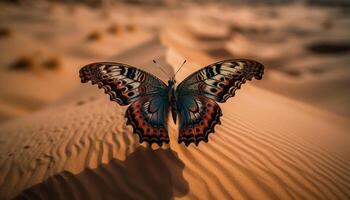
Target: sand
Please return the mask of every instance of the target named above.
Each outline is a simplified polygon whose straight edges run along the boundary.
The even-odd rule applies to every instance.
[[[347,67],[349,61],[346,53],[331,57],[297,52],[308,39],[294,38],[294,42],[272,42],[269,51],[250,51],[251,35],[255,33],[258,48],[263,49],[268,42],[279,38],[282,33],[268,34],[265,39],[261,34],[266,23],[284,30],[286,26],[283,22],[296,25],[299,20],[305,20],[302,28],[308,34],[314,34],[319,27],[316,19],[327,19],[332,10],[313,9],[309,10],[300,5],[277,8],[269,14],[283,16],[273,20],[261,14],[260,8],[223,8],[205,4],[208,15],[202,15],[197,5],[180,9],[174,8],[167,12],[153,7],[157,22],[148,17],[149,7],[130,8],[126,5],[118,5],[123,12],[111,12],[105,15],[84,6],[75,6],[73,11],[60,4],[54,4],[47,19],[36,18],[48,10],[37,8],[32,11],[19,12],[16,6],[1,5],[9,15],[18,16],[13,19],[0,14],[1,21],[12,19],[10,38],[0,39],[2,52],[9,49],[8,58],[1,60],[0,122],[0,199],[234,199],[350,199],[350,150],[348,146],[350,122],[346,91],[349,75]],[[139,143],[138,138],[125,123],[124,113],[127,107],[121,107],[95,86],[88,84],[80,84],[78,73],[80,67],[92,61],[116,61],[130,64],[152,73],[166,81],[167,77],[152,63],[153,58],[171,75],[186,58],[187,62],[176,78],[179,82],[192,72],[219,59],[225,55],[251,57],[262,61],[266,66],[264,78],[246,83],[236,95],[220,106],[223,112],[222,125],[216,126],[215,133],[209,135],[209,143],[200,143],[198,147],[192,144],[188,147],[177,143],[178,127],[169,120],[170,144],[161,147]],[[9,65],[22,55],[21,48],[9,48],[21,42],[41,52],[39,56],[31,51],[22,53],[33,61],[29,67],[10,69]],[[210,19],[220,13],[221,9],[235,10],[219,17],[220,24],[212,23]],[[60,67],[47,68],[44,63],[51,58],[58,58]],[[288,57],[284,47],[288,44],[295,44],[295,55]],[[291,19],[282,14],[299,10],[299,18]],[[19,15],[27,16],[33,27],[19,24],[24,20]],[[45,31],[48,37],[35,37],[35,30]],[[112,24],[117,24],[121,33],[108,29]],[[62,25],[49,30],[47,22]],[[257,17],[261,18],[260,26],[253,22]],[[69,17],[82,21],[78,23],[70,21]],[[76,25],[84,31],[72,31]],[[88,37],[91,32],[98,32],[97,36]],[[240,23],[229,21],[241,17]],[[28,30],[28,34],[20,34],[21,29]],[[211,28],[210,32],[203,31],[202,27]],[[340,29],[330,30],[343,35]],[[332,63],[338,63],[338,67],[331,68]],[[191,20],[180,22],[188,16]],[[215,31],[217,25],[224,26]],[[331,22],[339,24],[346,22]],[[280,51],[273,50],[280,47]]]
[[[149,147],[140,146],[138,139],[124,123],[123,113],[125,109],[108,100],[104,95],[98,92],[91,92],[94,100],[86,99],[33,114],[28,118],[1,125],[1,172],[6,175],[1,178],[1,194],[5,197],[10,197],[14,194],[19,194],[25,197],[39,197],[48,198],[53,194],[59,194],[58,199],[79,199],[103,197],[107,199],[118,197],[160,199],[177,197],[205,199],[210,198],[223,198],[296,199],[330,199],[335,198],[344,199],[349,198],[349,170],[348,125],[349,121],[314,109],[299,103],[249,85],[244,85],[243,90],[238,92],[237,97],[222,106],[224,115],[221,126],[216,127],[216,133],[209,136],[209,143],[203,143],[196,147],[192,145],[188,148],[176,142],[177,130],[174,124],[170,130],[171,144],[159,150],[154,144],[155,152]]]

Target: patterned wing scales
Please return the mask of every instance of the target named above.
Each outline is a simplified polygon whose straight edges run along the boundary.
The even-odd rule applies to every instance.
[[[227,99],[235,95],[235,91],[240,88],[242,84],[246,82],[246,80],[252,80],[253,77],[259,80],[261,79],[264,71],[264,66],[256,61],[240,59],[235,59],[233,60],[226,60],[214,63],[204,68],[199,70],[192,74],[183,81],[180,84],[177,88],[178,109],[180,113],[180,122],[179,143],[184,142],[186,146],[192,142],[197,145],[201,141],[207,142],[209,133],[214,132],[214,128],[216,124],[220,124],[221,110],[215,101],[222,103],[226,102]]]
[[[247,80],[252,80],[253,77],[259,80],[261,79],[264,71],[264,66],[256,61],[240,59],[235,59],[231,60],[226,60],[214,63],[192,74],[182,82],[179,84],[178,89],[179,95],[196,94],[204,95],[221,103],[227,102],[227,99],[235,95],[235,91],[241,87]]]
[[[109,95],[111,100],[116,102],[122,106],[131,104],[126,111],[125,116],[127,119],[127,123],[133,127],[133,132],[139,136],[141,144],[144,140],[145,141],[151,144],[156,143],[161,146],[163,142],[169,143],[169,139],[167,131],[167,126],[166,122],[168,111],[168,96],[166,92],[166,84],[154,76],[148,73],[128,65],[119,63],[110,63],[105,62],[101,63],[94,63],[84,66],[80,71],[80,78],[83,83],[90,81],[95,84],[104,89],[105,93]]]
[[[139,136],[141,144],[144,140],[145,141],[151,144],[156,142],[160,147],[164,143],[162,142],[169,143],[169,138],[167,132],[167,127],[168,105],[166,99],[158,98],[154,98],[146,96],[139,99],[139,100],[131,104],[126,111],[125,116],[127,119],[127,123],[133,126],[134,132]]]
[[[179,101],[180,121],[180,126],[178,142],[184,142],[187,147],[192,142],[198,145],[200,141],[208,142],[209,133],[214,132],[214,128],[216,124],[221,124],[220,119],[222,115],[221,109],[215,101],[206,97],[202,96],[186,96]]]
[[[80,74],[81,82],[84,83],[90,81],[94,84],[97,84],[99,88],[103,88],[105,91],[105,93],[109,95],[111,101],[115,101],[121,105],[127,105],[137,100],[140,96],[154,94],[158,93],[167,86],[166,84],[159,79],[152,75],[146,72],[131,66],[125,64],[117,63],[103,62],[98,63],[93,63],[85,66],[80,70]]]

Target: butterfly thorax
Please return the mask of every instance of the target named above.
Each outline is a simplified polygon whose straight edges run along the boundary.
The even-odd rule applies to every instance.
[[[169,103],[173,120],[176,125],[177,113],[177,105],[176,90],[176,81],[174,79],[170,79],[168,82],[168,98],[170,102]]]

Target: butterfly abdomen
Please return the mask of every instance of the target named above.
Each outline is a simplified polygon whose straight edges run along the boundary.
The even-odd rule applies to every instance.
[[[171,111],[173,120],[176,125],[177,115],[177,111],[178,113],[177,108],[176,106],[177,106],[176,102],[172,102],[171,105]]]
[[[170,102],[169,105],[170,105],[172,117],[175,124],[176,124],[178,110],[177,107],[177,99],[175,94],[176,92],[175,93],[175,88],[172,88],[170,92],[170,99],[169,97]]]

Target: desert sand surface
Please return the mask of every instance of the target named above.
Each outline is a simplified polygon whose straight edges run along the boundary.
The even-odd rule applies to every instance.
[[[314,6],[300,3],[283,5],[240,5],[184,3],[180,5],[170,2],[160,5],[126,4],[117,3],[93,7],[82,4],[44,3],[0,4],[0,141],[0,199],[346,199],[350,199],[350,111],[349,107],[350,61],[349,27],[350,21],[348,10],[342,7]],[[164,81],[168,79],[152,61],[156,60],[169,74],[173,74],[185,58],[188,62],[176,77],[178,83],[196,70],[218,60],[229,58],[250,58],[262,62],[266,67],[263,79],[250,81],[243,85],[236,95],[220,106],[223,112],[222,125],[215,126],[215,133],[210,134],[208,143],[192,144],[188,147],[177,142],[178,126],[169,120],[170,143],[162,146],[139,143],[139,139],[125,123],[124,113],[127,108],[110,101],[106,94],[93,85],[80,83],[78,70],[85,64],[98,61],[110,61],[126,63],[152,73]]]

